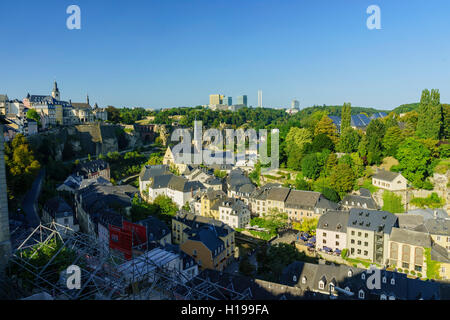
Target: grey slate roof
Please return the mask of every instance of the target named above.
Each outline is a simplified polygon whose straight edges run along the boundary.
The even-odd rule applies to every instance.
[[[153,177],[170,173],[169,167],[166,165],[145,165],[142,169],[139,176],[141,181],[147,181],[152,177]]]
[[[234,230],[226,224],[224,222],[210,218],[197,215],[187,212],[180,210],[177,214],[173,219],[181,222],[186,225],[192,230],[194,231],[199,228],[206,225],[211,225],[215,227],[215,229],[220,236],[225,236],[231,232],[234,232]]]
[[[339,232],[346,233],[348,221],[350,215],[349,211],[329,211],[320,216],[317,227],[319,229],[324,229]]]
[[[437,218],[439,219],[430,219],[426,220],[424,224],[420,226],[419,226],[414,230],[418,231],[427,232],[431,234],[436,235],[450,236],[450,220],[448,219],[441,219]]]
[[[390,234],[393,227],[398,227],[398,218],[393,214],[389,212],[385,211],[370,210],[355,208],[350,209],[350,215],[348,223],[348,227],[356,228],[364,230],[368,230]]]
[[[72,209],[62,197],[56,196],[58,197],[54,197],[49,200],[44,204],[43,209],[49,213],[51,217],[56,218],[62,217],[69,216],[73,215],[73,211]]]
[[[400,175],[400,173],[383,170],[378,170],[378,172],[377,173],[373,175],[373,178],[385,181],[392,181]]]
[[[396,228],[392,228],[390,237],[390,241],[394,241],[396,242],[409,244],[414,246],[418,246],[426,248],[430,248],[432,243],[431,238],[427,233],[420,232],[406,229]]]
[[[303,208],[307,209],[314,208],[317,202],[318,202],[321,195],[319,192],[308,191],[298,190],[290,190],[290,191],[286,199],[285,206],[288,208]]]
[[[75,171],[78,175],[82,176],[86,176],[90,173],[93,173],[104,170],[108,168],[109,168],[109,164],[105,161],[101,159],[96,159],[98,160],[95,160],[80,164],[76,167]]]
[[[432,209],[426,208],[428,209],[417,209],[411,210],[406,213],[408,215],[420,215],[422,216],[424,220],[433,219],[435,218],[448,219],[449,217],[447,213],[444,209]]]
[[[215,257],[225,250],[226,248],[223,241],[219,237],[219,235],[213,226],[209,226],[205,225],[195,231],[193,235],[188,238],[194,241],[198,241],[202,243],[211,251],[211,256]]]
[[[365,205],[367,209],[377,209],[378,207],[375,201],[372,197],[367,197],[359,195],[353,194],[347,194],[341,201],[340,203],[345,206],[354,206],[362,208]]]
[[[282,187],[280,188],[274,188],[270,189],[267,196],[267,200],[278,201],[282,202],[286,201],[287,196],[288,197],[290,190],[289,188]]]
[[[304,290],[319,290],[319,280],[325,281],[325,288],[320,291],[329,291],[329,287],[330,283],[334,283],[338,287],[344,289],[348,289],[354,293],[353,299],[358,299],[358,294],[361,289],[365,293],[365,299],[374,299],[379,300],[382,293],[387,297],[393,296],[397,300],[416,300],[420,299],[429,300],[440,300],[440,283],[407,278],[406,274],[399,273],[383,270],[381,270],[381,276],[382,280],[379,289],[368,289],[366,281],[370,275],[366,270],[343,265],[325,265],[305,263],[296,261],[284,269],[281,282],[287,285],[300,287]],[[306,279],[306,284],[301,283],[304,276]],[[339,295],[339,298],[348,299],[346,296]]]
[[[450,257],[448,252],[447,249],[441,246],[436,243],[433,243],[431,250],[431,259],[437,261],[445,263],[450,263]]]
[[[139,224],[146,227],[147,229],[147,236],[148,242],[155,241],[159,241],[168,234],[170,233],[170,230],[166,224],[155,217],[151,216],[150,216],[145,219],[138,222],[138,224]]]
[[[413,230],[424,223],[424,218],[422,215],[404,214],[395,214],[398,218],[399,223],[399,227],[401,228]]]

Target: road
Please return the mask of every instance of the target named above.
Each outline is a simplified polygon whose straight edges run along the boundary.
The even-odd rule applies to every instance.
[[[37,227],[40,223],[40,219],[37,210],[37,203],[38,199],[41,189],[42,183],[45,177],[45,168],[42,168],[32,185],[31,189],[27,193],[24,198],[22,202],[22,206],[25,213],[26,222],[28,226],[33,228]]]
[[[234,274],[236,275],[239,274],[239,265],[240,261],[238,260],[234,260],[231,264],[224,269],[224,272]],[[253,254],[250,256],[249,257],[249,262],[254,265],[257,270],[257,266],[256,253],[256,249]]]

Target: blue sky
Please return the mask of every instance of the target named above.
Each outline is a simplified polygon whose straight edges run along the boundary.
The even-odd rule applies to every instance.
[[[22,98],[27,94],[46,94],[51,91],[53,80],[57,80],[64,100],[82,101],[88,92],[92,101],[103,105],[154,107],[207,105],[209,93],[222,93],[235,99],[238,95],[247,94],[251,105],[257,105],[257,90],[262,89],[264,106],[289,106],[292,99],[299,99],[302,107],[317,104],[341,104],[347,101],[354,105],[390,109],[401,104],[418,101],[423,88],[439,88],[442,102],[450,102],[450,0],[391,0],[385,1],[345,0],[136,0],[132,1],[104,0],[46,0],[40,1],[6,0],[0,2],[0,38],[2,42],[0,53],[0,93],[6,93],[11,98]],[[67,30],[66,25],[66,7],[76,3],[81,9],[81,30]],[[366,8],[374,3],[381,7],[381,30],[368,30],[366,26]]]

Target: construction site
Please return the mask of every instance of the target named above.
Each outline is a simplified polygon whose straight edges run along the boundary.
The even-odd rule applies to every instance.
[[[0,287],[9,292],[2,292],[5,299],[22,299],[35,294],[45,294],[55,300],[196,300],[243,300],[252,299],[252,294],[250,288],[239,291],[235,290],[231,281],[227,287],[202,274],[190,279],[170,264],[170,253],[160,249],[156,249],[144,251],[140,248],[133,248],[131,258],[125,259],[124,255],[117,251],[108,249],[94,237],[83,233],[75,232],[67,227],[53,223],[46,225],[40,225],[29,234],[22,237],[12,249],[10,259],[5,271],[6,276]],[[80,271],[80,287],[69,289],[69,277],[73,274],[68,271],[69,266],[77,266]]]

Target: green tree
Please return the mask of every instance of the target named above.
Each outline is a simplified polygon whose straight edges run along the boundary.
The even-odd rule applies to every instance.
[[[446,139],[450,139],[450,105],[448,104],[444,104],[442,105],[443,117],[443,137]]]
[[[308,183],[303,177],[301,174],[298,174],[295,181],[295,189],[300,190],[304,190],[309,191],[310,189],[310,187]]]
[[[309,154],[304,157],[301,162],[302,172],[304,176],[311,179],[315,179],[319,176],[320,170],[320,168],[317,156],[314,152],[313,154]]]
[[[315,128],[314,135],[316,136],[320,134],[324,134],[328,136],[333,142],[335,145],[338,141],[338,136],[336,127],[332,120],[326,115],[324,115],[320,121],[317,124]]]
[[[399,162],[397,169],[402,172],[403,175],[417,187],[421,188],[426,178],[429,174],[429,167],[431,163],[431,152],[427,149],[425,145],[413,138],[407,138],[403,143],[399,145],[397,153],[397,158]]]
[[[330,183],[333,189],[334,189],[341,194],[344,194],[349,192],[353,189],[355,181],[355,176],[352,168],[346,163],[339,163],[334,169],[330,177]]]
[[[352,127],[351,126],[351,104],[349,103],[344,103],[342,110],[341,123],[340,129],[341,133],[341,136],[345,129]]]
[[[31,186],[35,178],[41,167],[39,162],[35,159],[34,154],[26,138],[21,134],[17,134],[10,144],[5,144],[5,154],[6,174],[9,199],[12,199],[19,195],[22,195],[31,188]]]
[[[351,127],[346,127],[343,132],[341,130],[341,135],[340,140],[338,146],[338,150],[341,152],[347,153],[351,153],[357,150],[359,145],[360,139],[358,132]]]
[[[286,152],[288,159],[287,166],[295,170],[299,170],[301,166],[302,152],[306,143],[311,143],[312,139],[311,138],[311,134],[308,130],[303,128],[291,127],[286,137]]]
[[[388,128],[382,142],[383,147],[387,156],[393,156],[395,157],[398,147],[404,139],[403,133],[401,129],[397,126],[393,126],[393,127]]]
[[[380,119],[373,119],[369,124],[367,128],[366,133],[368,143],[367,148],[368,153],[367,154],[367,160],[369,164],[380,164],[382,160],[382,142],[386,131],[385,126]]]
[[[432,89],[431,92],[426,88],[422,93],[418,111],[418,119],[416,131],[417,136],[424,139],[429,138],[436,140],[440,138],[441,134],[441,130],[443,125],[442,116],[442,107],[440,103],[440,94],[438,89]]]
[[[28,110],[26,115],[27,119],[30,119],[36,121],[39,125],[40,123],[40,117],[39,115],[35,109],[30,109]]]
[[[326,163],[326,167],[325,172],[326,176],[330,175],[334,169],[337,164],[338,160],[336,155],[335,153],[331,153],[328,158]]]

